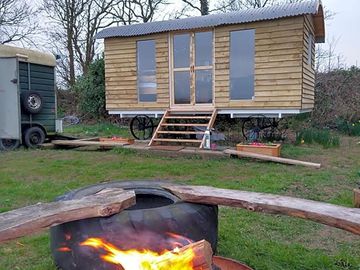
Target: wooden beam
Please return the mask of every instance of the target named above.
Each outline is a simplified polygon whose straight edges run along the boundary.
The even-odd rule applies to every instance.
[[[128,143],[112,141],[110,142],[95,141],[77,140],[53,140],[52,143],[56,146],[71,146],[75,147],[90,146],[112,147],[121,146],[127,145]]]
[[[51,226],[76,220],[97,217],[109,216],[119,212],[135,204],[135,195],[134,191],[125,191],[121,189],[109,189],[100,192],[97,194],[89,196],[76,200],[60,201],[48,203],[40,203],[0,214],[0,243],[9,240],[21,237],[42,230]]]
[[[354,207],[359,208],[360,208],[360,189],[354,189],[354,198],[353,203],[354,201]]]
[[[285,164],[298,165],[315,168],[321,168],[321,164],[317,163],[308,162],[297,160],[285,158],[277,157],[270,156],[253,153],[228,149],[224,150],[224,154],[230,155],[234,155],[239,157],[252,158],[257,159],[274,162],[281,163]]]
[[[360,235],[360,209],[350,208],[335,205],[326,203],[292,197],[245,191],[224,189],[204,186],[184,186],[164,185],[165,188],[185,201],[197,203],[238,207],[252,211],[286,215],[310,220],[338,228]]]

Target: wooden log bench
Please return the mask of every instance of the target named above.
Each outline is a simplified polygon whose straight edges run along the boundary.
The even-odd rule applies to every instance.
[[[351,208],[320,202],[284,196],[253,192],[217,188],[206,186],[188,186],[168,184],[164,184],[163,187],[185,201],[196,203],[219,205],[241,208],[252,211],[276,214],[281,214],[310,220],[334,227],[342,229],[355,234],[360,235],[360,208]],[[0,214],[0,243],[9,240],[30,234],[57,224],[93,217],[108,216],[119,212],[135,204],[135,193],[132,191],[125,191],[121,189],[109,189],[81,199],[33,205]]]

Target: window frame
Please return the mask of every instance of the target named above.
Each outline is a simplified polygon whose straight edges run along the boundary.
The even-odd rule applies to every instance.
[[[255,44],[256,36],[256,28],[248,28],[244,29],[238,29],[230,31],[229,32],[229,101],[233,103],[240,102],[250,102],[255,100],[255,63],[256,43]],[[245,31],[252,31],[253,33],[253,49],[252,70],[252,78],[253,76],[252,85],[252,97],[250,98],[232,98],[231,77],[231,58],[232,60],[231,53],[231,39],[232,33],[240,32],[244,32]],[[240,88],[240,92],[242,89],[244,88]],[[242,59],[238,60],[241,61],[241,60]]]
[[[157,75],[156,56],[156,39],[152,38],[148,38],[150,39],[142,39],[136,40],[136,87],[138,103],[157,103],[158,101],[158,90]],[[145,101],[141,100],[140,96],[139,77],[140,79],[139,72],[140,72],[139,67],[139,48],[138,44],[142,42],[150,42],[148,41],[152,41],[154,45],[154,52],[155,50],[154,57],[155,68],[154,66],[155,75],[154,73],[155,79],[155,100],[147,101]]]

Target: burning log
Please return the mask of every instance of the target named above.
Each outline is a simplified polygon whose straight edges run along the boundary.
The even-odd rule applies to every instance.
[[[134,191],[125,191],[121,189],[108,189],[91,196],[87,196],[78,200],[61,201],[49,203],[40,203],[0,214],[0,243],[9,240],[24,236],[34,232],[36,232],[54,225],[82,219],[103,216],[109,216],[119,212],[135,204],[135,195]]]
[[[183,247],[179,251],[179,253],[184,252],[184,250],[190,249],[194,251],[195,257],[193,261],[193,269],[196,270],[211,270],[213,252],[210,243],[205,240],[201,240],[201,241],[196,242]]]
[[[123,250],[104,240],[99,238],[90,238],[80,244],[80,246],[93,248],[99,252],[99,256],[105,261],[117,265],[123,270],[205,270],[212,270],[212,258],[213,254],[211,246],[205,239],[194,243],[192,243],[180,248],[176,248],[170,251],[166,250],[160,253],[149,250],[139,250],[133,249],[127,250]]]
[[[210,243],[205,240],[200,240],[202,241],[195,242],[185,246],[179,249],[175,249],[170,253],[175,254],[179,254],[181,257],[181,254],[185,254],[190,252],[194,254],[194,258],[192,260],[192,270],[212,270],[212,259],[213,253]],[[172,262],[171,262],[174,257],[175,256],[165,256],[165,259],[159,262],[158,264],[165,265],[171,265]]]

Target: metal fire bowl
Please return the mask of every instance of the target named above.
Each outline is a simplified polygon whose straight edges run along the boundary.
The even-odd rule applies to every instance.
[[[213,263],[222,270],[253,270],[253,269],[241,263],[231,259],[226,258],[219,256],[214,256],[213,259]]]

